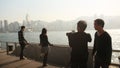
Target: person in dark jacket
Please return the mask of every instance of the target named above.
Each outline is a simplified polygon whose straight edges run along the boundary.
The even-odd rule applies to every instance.
[[[96,31],[97,29],[97,32],[95,34],[94,44],[93,53],[93,57],[95,57],[95,61],[94,68],[101,68],[99,67],[105,68],[109,68],[110,63],[111,63],[112,49],[112,43],[110,35],[103,29],[104,25],[104,21],[101,19],[96,19],[94,22],[94,27]]]
[[[43,27],[42,32],[40,35],[40,45],[42,46],[41,51],[43,54],[43,67],[46,66],[47,66],[47,62],[48,52],[49,48],[48,50],[48,46],[53,46],[53,45],[49,43],[47,34],[47,30],[48,29],[44,28]]]
[[[80,20],[77,24],[77,30],[78,32],[71,33],[67,33],[68,38],[70,47],[72,48],[71,54],[71,58],[70,62],[71,64],[71,68],[87,68],[88,54],[88,42],[91,42],[91,37],[89,33],[84,32],[87,26],[86,22],[82,20]]]
[[[21,26],[21,30],[19,31],[18,32],[18,37],[21,50],[20,53],[20,60],[24,59],[23,56],[23,51],[25,47],[26,44],[28,44],[24,37],[23,31],[24,33],[25,26]]]

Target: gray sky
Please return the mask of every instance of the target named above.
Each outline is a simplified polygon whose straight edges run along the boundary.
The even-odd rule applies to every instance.
[[[0,20],[2,20],[6,19],[10,22],[15,21],[23,22],[21,21],[25,20],[26,13],[27,14],[28,14],[30,18],[28,19],[33,20],[42,20],[50,22],[53,21],[60,19],[58,20],[73,20],[81,16],[92,16],[96,14],[98,15],[102,15],[100,14],[107,16],[119,16],[120,14],[120,0],[0,0]]]

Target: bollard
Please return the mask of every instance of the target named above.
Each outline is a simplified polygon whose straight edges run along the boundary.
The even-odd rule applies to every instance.
[[[8,42],[6,42],[6,45],[7,55],[9,54],[8,51],[9,53],[8,48]]]

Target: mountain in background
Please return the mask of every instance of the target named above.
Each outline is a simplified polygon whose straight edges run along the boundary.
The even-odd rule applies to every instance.
[[[56,30],[60,31],[69,30],[76,30],[77,24],[78,21],[81,20],[85,20],[87,23],[87,30],[95,29],[94,28],[94,20],[98,18],[94,16],[95,17],[91,17],[83,16],[84,17],[80,17],[75,20],[67,21],[57,20],[48,24],[46,28],[49,30]],[[120,18],[119,20],[120,16],[100,16],[102,17],[97,17],[103,19],[105,23],[105,27],[103,28],[108,29],[120,29]]]

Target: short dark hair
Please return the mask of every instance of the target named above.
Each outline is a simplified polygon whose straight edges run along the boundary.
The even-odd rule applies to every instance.
[[[105,24],[103,20],[101,19],[97,19],[93,21],[99,25],[99,26],[104,27],[104,23]]]
[[[86,29],[87,25],[87,23],[83,20],[79,20],[81,21],[78,21],[77,25],[80,29],[84,31]]]
[[[25,28],[25,26],[21,26],[21,29]]]
[[[44,28],[42,30],[42,34],[46,34],[47,30],[48,29]]]

